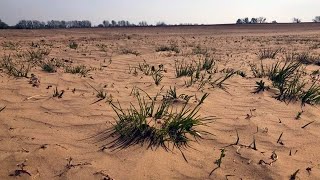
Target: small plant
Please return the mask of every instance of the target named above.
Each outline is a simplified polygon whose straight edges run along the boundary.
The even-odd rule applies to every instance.
[[[73,49],[77,49],[78,48],[78,44],[74,41],[70,41],[69,44],[69,48]]]
[[[79,75],[86,77],[84,76],[88,76],[87,75],[91,69],[88,68],[84,65],[79,65],[77,66],[67,66],[65,67],[65,71],[66,73],[77,74],[81,74]]]
[[[276,55],[280,52],[281,52],[281,49],[271,50],[273,49],[261,49],[260,51],[259,49],[258,56],[260,60],[261,60],[269,58],[271,59],[275,59]]]
[[[225,149],[221,149],[221,153],[219,159],[216,160],[215,163],[218,167],[219,169],[221,167],[222,161],[222,160],[225,156]]]
[[[156,48],[156,52],[167,51],[172,51],[176,53],[179,53],[180,51],[180,50],[176,44],[170,44],[169,46],[163,45],[160,46]]]
[[[55,89],[54,88],[53,97],[63,98],[62,97],[64,93],[64,90],[61,90],[61,92],[58,90],[57,85]]]
[[[221,88],[223,87],[224,82],[230,78],[237,73],[235,72],[237,71],[230,71],[229,73],[228,71],[224,77],[221,77],[209,83],[214,87],[217,86]]]
[[[35,64],[36,65],[40,65],[45,57],[49,55],[50,54],[50,50],[49,49],[45,49],[37,48],[36,50],[32,49],[27,51],[27,57],[31,63]]]
[[[137,51],[131,49],[125,48],[123,49],[121,49],[121,53],[124,54],[132,54],[138,56],[141,54]]]
[[[262,91],[268,90],[269,88],[270,87],[266,86],[264,81],[262,80],[258,81],[256,81],[256,84],[254,93],[258,93]]]
[[[163,77],[163,76],[159,71],[155,73],[152,75],[154,81],[157,86],[159,85]]]
[[[42,70],[46,72],[52,73],[57,72],[57,68],[55,64],[52,62],[50,61],[46,61],[48,62],[44,62],[41,66]]]
[[[315,84],[317,83],[315,81],[306,92],[305,90],[303,93],[302,92],[300,99],[301,97],[301,104],[302,106],[306,104],[306,103],[309,104],[319,104],[320,102],[320,86]]]
[[[237,73],[236,74],[242,77],[246,77],[246,73],[243,71],[239,70],[235,72]]]
[[[204,48],[203,48],[199,45],[198,45],[192,49],[192,53],[198,55],[196,54],[201,54],[206,56],[208,54],[208,50]]]
[[[297,61],[307,65],[312,64],[320,65],[320,57],[313,56],[311,55],[307,52],[302,52],[304,53],[296,54],[296,59]]]
[[[198,115],[200,104],[192,108],[185,103],[181,109],[174,112],[172,105],[163,100],[161,105],[156,108],[156,101],[148,95],[150,101],[146,101],[139,93],[135,93],[138,103],[138,108],[131,104],[130,108],[126,110],[122,109],[120,103],[118,106],[111,102],[111,106],[116,113],[118,118],[108,137],[117,136],[117,140],[111,144],[110,148],[123,148],[135,144],[143,144],[147,143],[149,148],[161,146],[168,150],[169,143],[172,143],[175,148],[187,147],[191,137],[203,139],[201,133],[207,134],[207,132],[201,132],[195,128],[198,126],[205,125],[213,121],[214,117],[205,117],[203,118]],[[107,137],[101,137],[102,141]]]
[[[301,119],[301,114],[302,116],[303,111],[299,111],[296,116],[295,119],[297,120]]]
[[[196,81],[196,80],[193,75],[189,77],[191,78],[189,80],[188,78],[185,82],[186,87],[191,87]]]
[[[301,67],[301,63],[299,62],[287,62],[283,65],[281,66],[280,62],[275,63],[270,69],[269,74],[269,79],[272,81],[272,85],[279,90],[277,97],[278,100],[283,100],[281,101],[289,100],[289,101],[293,100],[297,100],[299,97],[301,92],[306,84],[307,83],[301,82],[301,74],[297,72],[300,67]]]
[[[299,174],[300,169],[296,170],[290,177],[290,180],[296,180],[297,176],[298,172]]]
[[[170,103],[173,102],[179,102],[177,101],[182,100],[186,102],[189,102],[190,98],[194,97],[189,95],[183,94],[178,95],[176,89],[176,87],[172,88],[170,86],[170,88],[163,97],[163,101],[170,102]]]
[[[153,74],[155,71],[155,69],[152,69],[152,65],[151,67],[148,63],[147,64],[145,60],[143,63],[139,63],[138,68],[138,69],[146,75],[148,76]]]
[[[196,68],[191,64],[186,64],[186,62],[182,61],[175,61],[175,65],[176,75],[177,78],[184,76],[192,76],[193,74],[196,70]]]
[[[8,74],[15,77],[28,77],[28,74],[31,69],[32,66],[31,63],[27,62],[25,62],[19,59],[20,60],[13,60],[10,55],[9,56],[5,56],[3,57],[1,62],[0,63],[0,67],[1,67],[7,71],[7,75]]]
[[[15,43],[11,41],[6,41],[2,43],[2,47],[5,49],[13,50],[17,50],[19,48],[19,44],[17,43]]]
[[[249,64],[254,77],[256,78],[260,78],[268,76],[268,75],[265,69],[267,68],[263,65],[262,60],[260,66],[261,67],[257,67],[257,65],[255,64]]]
[[[202,65],[202,69],[200,70],[206,70],[207,71],[212,70],[212,69],[215,64],[214,60],[212,58],[206,57],[205,58]]]

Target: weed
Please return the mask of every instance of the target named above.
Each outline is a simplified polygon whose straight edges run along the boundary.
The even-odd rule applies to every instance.
[[[301,119],[301,114],[302,116],[303,111],[299,111],[296,116],[295,119],[297,120]]]
[[[163,97],[163,101],[170,102],[168,103],[175,102],[179,102],[177,101],[182,100],[186,102],[189,102],[190,98],[194,97],[189,95],[183,94],[178,95],[176,89],[176,87],[172,88],[170,86],[170,88]]]
[[[79,75],[86,77],[84,76],[88,76],[87,75],[91,69],[88,68],[84,65],[80,65],[76,66],[73,67],[71,66],[67,66],[65,67],[65,71],[66,73],[77,74],[81,74]]]
[[[180,51],[180,50],[177,45],[172,43],[173,44],[168,45],[170,46],[162,45],[156,48],[156,52],[167,51],[172,51],[176,53],[179,53]]]
[[[189,135],[195,138],[195,139],[202,138],[201,132],[196,129],[197,126],[205,125],[212,122],[214,118],[212,117],[207,117],[201,118],[198,114],[200,106],[198,105],[193,108],[187,106],[187,103],[183,105],[182,109],[174,112],[171,104],[163,100],[160,106],[156,109],[156,102],[148,95],[150,101],[146,101],[139,93],[135,93],[139,106],[137,107],[131,104],[130,108],[126,110],[122,109],[120,103],[117,107],[114,103],[111,103],[112,108],[116,113],[118,118],[117,122],[112,129],[108,137],[118,136],[116,140],[112,142],[110,148],[124,148],[131,145],[149,143],[148,147],[157,147],[161,146],[168,150],[169,143],[173,143],[174,147],[180,148],[188,146],[190,139]],[[104,140],[105,136],[101,139]],[[202,132],[206,134],[208,132]]]
[[[53,62],[47,61],[49,62],[44,62],[41,67],[43,71],[50,72],[48,73],[53,73],[57,71],[57,69],[55,65],[56,64],[51,63]]]
[[[206,56],[208,54],[208,50],[204,48],[203,48],[199,45],[198,45],[192,49],[192,53],[196,55],[199,54],[201,54]]]
[[[220,169],[222,162],[222,160],[225,156],[225,149],[221,149],[221,153],[219,159],[216,160],[215,163]]]
[[[193,64],[188,64],[184,61],[175,61],[175,65],[176,75],[177,78],[184,76],[192,76],[193,74],[196,70],[196,69]]]
[[[37,65],[41,64],[42,60],[47,56],[50,54],[50,50],[46,49],[41,49],[39,48],[35,50],[34,49],[30,50],[27,51],[27,56],[30,62],[31,62],[36,65]]]
[[[123,49],[121,49],[121,53],[124,54],[132,54],[136,56],[139,56],[141,54],[139,52],[131,49],[125,48]]]
[[[96,97],[99,99],[95,102],[91,104],[93,104],[98,102],[106,98],[107,97],[107,93],[102,89],[98,90],[90,84],[88,83],[91,88],[92,88],[97,92]]]
[[[306,52],[302,52],[304,53],[296,54],[296,59],[297,61],[307,65],[312,64],[320,65],[320,57],[318,57],[310,55],[310,53]]]
[[[263,49],[259,50],[258,55],[259,59],[261,60],[269,58],[271,59],[275,59],[276,55],[280,52],[281,52],[281,48],[279,49],[274,50],[270,49]]]
[[[69,44],[69,48],[73,49],[77,49],[78,48],[78,44],[74,41],[70,41]]]
[[[27,62],[25,62],[18,60],[13,60],[10,55],[8,56],[5,55],[2,59],[2,62],[0,62],[0,67],[4,68],[7,72],[7,74],[11,75],[15,77],[28,77],[28,74],[31,69],[32,66],[31,63]]]
[[[157,86],[159,85],[163,77],[164,76],[160,73],[162,72],[157,71],[159,72],[154,73],[152,76],[154,81]]]
[[[268,90],[269,88],[270,87],[266,86],[264,81],[262,80],[258,81],[256,81],[256,85],[255,88],[256,86],[254,93],[258,93],[262,91]]]
[[[264,77],[268,75],[265,69],[266,68],[263,64],[261,60],[260,68],[259,66],[258,68],[256,64],[249,64],[254,77],[256,78],[260,78]]]
[[[2,47],[5,49],[13,50],[17,50],[19,47],[19,43],[15,43],[11,41],[6,41],[2,43]]]
[[[315,84],[317,83],[315,81],[306,92],[305,90],[303,93],[302,92],[300,99],[301,97],[301,104],[302,106],[306,104],[306,103],[309,104],[319,104],[320,102],[320,86]]]
[[[278,94],[276,99],[286,101],[284,100],[289,100],[289,101],[298,99],[300,95],[300,93],[306,84],[306,83],[300,81],[301,77],[301,74],[297,73],[297,70],[301,67],[301,63],[299,62],[286,62],[281,68],[280,66],[280,62],[278,62],[272,66],[269,72],[269,78],[272,82],[273,86],[277,88],[279,90],[279,94]]]

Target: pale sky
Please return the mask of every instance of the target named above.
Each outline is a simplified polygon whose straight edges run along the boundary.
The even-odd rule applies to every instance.
[[[294,17],[301,18],[303,22],[310,21],[316,16],[320,16],[320,0],[0,0],[0,19],[9,24],[14,25],[20,20],[38,20],[42,21],[53,20],[90,20],[95,26],[105,20],[127,20],[134,23],[145,20],[150,24],[155,24],[156,22],[163,21],[169,24],[189,23],[208,24],[212,24],[235,23],[238,18],[250,17],[257,17],[262,16],[267,18],[267,21],[277,20],[277,22],[291,22]]]

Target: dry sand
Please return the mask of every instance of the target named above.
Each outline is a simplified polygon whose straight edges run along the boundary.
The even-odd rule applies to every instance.
[[[255,83],[260,78],[253,78],[248,63],[260,63],[256,54],[260,48],[283,48],[288,51],[310,51],[316,54],[320,54],[320,24],[303,24],[297,25],[219,26],[150,28],[95,29],[46,30],[0,30],[0,44],[11,41],[19,44],[18,51],[30,49],[32,41],[52,50],[47,59],[53,58],[71,61],[75,64],[81,64],[97,68],[84,77],[74,74],[65,73],[61,67],[56,73],[43,72],[38,66],[30,71],[40,78],[40,87],[32,87],[27,78],[16,78],[8,76],[4,71],[0,72],[0,107],[7,106],[0,114],[0,179],[14,179],[10,174],[19,169],[17,165],[27,159],[25,170],[31,174],[22,173],[20,179],[101,179],[109,177],[116,179],[288,179],[296,170],[300,169],[297,175],[300,179],[320,179],[320,118],[319,106],[306,105],[300,120],[295,120],[296,114],[301,111],[300,102],[287,104],[276,100],[271,92],[253,94]],[[103,89],[116,100],[126,106],[135,99],[129,95],[134,85],[153,95],[164,85],[163,92],[171,86],[177,86],[177,92],[200,96],[204,92],[211,93],[199,111],[200,116],[216,116],[218,119],[207,127],[198,128],[212,133],[211,140],[202,140],[190,143],[191,147],[183,150],[188,162],[186,162],[179,151],[167,152],[161,148],[153,150],[138,145],[115,151],[100,148],[107,142],[96,142],[96,139],[91,137],[108,128],[115,122],[116,114],[105,100],[92,104],[96,99],[96,93],[89,85]],[[204,48],[208,48],[218,64],[219,69],[232,68],[246,72],[247,77],[235,76],[226,81],[227,92],[219,88],[205,88],[203,92],[198,91],[196,86],[186,88],[184,84],[185,78],[174,78],[174,59],[198,59],[191,51],[198,44]],[[150,76],[145,76],[138,70],[138,76],[129,73],[129,65],[133,67],[144,61],[153,65],[163,64],[167,70],[160,86],[156,86]],[[239,135],[241,144],[249,146],[255,138],[257,150],[237,145],[226,147],[226,155],[220,168],[215,170],[209,177],[210,172],[218,166],[213,162],[220,157],[220,149],[235,142],[237,138],[236,129]],[[173,42],[182,50],[179,54],[154,51],[158,45],[167,45]],[[53,92],[56,86],[65,92],[62,98],[52,98]],[[272,151],[277,154],[278,158],[273,164],[258,164],[260,160],[271,162]],[[137,50],[141,55],[121,54],[123,48]],[[1,47],[0,56],[13,54],[17,51]],[[77,42],[80,46],[75,50],[68,47],[69,40]],[[282,55],[278,55],[276,60],[270,59],[264,60],[267,65],[282,59]],[[307,72],[319,69],[316,65],[307,66]],[[70,157],[72,166],[68,171],[66,166]],[[282,132],[282,145],[276,142]],[[106,44],[105,52],[97,44]],[[311,121],[316,121],[303,129],[301,127]],[[253,117],[247,118],[251,109]],[[309,174],[306,170],[309,166],[312,169]],[[111,56],[112,62],[108,66]]]

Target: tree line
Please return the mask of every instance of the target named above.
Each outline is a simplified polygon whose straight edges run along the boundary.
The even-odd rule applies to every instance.
[[[253,18],[249,19],[247,16],[246,18],[238,19],[237,18],[236,24],[252,24],[267,23],[267,19],[264,17]],[[320,16],[316,16],[312,21],[312,22],[319,23],[320,23]],[[300,23],[302,22],[300,18],[293,18],[292,21],[294,23]],[[271,21],[271,23],[277,23],[277,21],[273,20],[275,21]]]
[[[67,28],[89,28],[93,27],[91,22],[88,20],[84,20],[80,21],[76,20],[72,21],[65,21],[53,20],[45,22],[36,20],[20,20],[17,24],[13,26],[9,26],[8,24],[4,22],[0,19],[0,29],[5,29],[9,28],[18,29],[44,29]],[[111,27],[121,27],[144,26],[155,26],[151,24],[149,24],[145,21],[141,21],[137,24],[131,23],[128,21],[123,20],[119,21],[111,20],[113,21],[104,20],[102,23],[97,26],[93,26],[96,27],[104,28]],[[267,19],[264,17],[251,18],[251,20],[247,16],[246,18],[238,19],[235,24],[250,24],[267,23]],[[166,26],[168,25],[164,22],[159,22],[154,25],[157,26]],[[313,20],[313,22],[315,22],[320,23],[320,16],[316,16]],[[297,18],[293,18],[293,22],[296,23],[301,23],[301,19]],[[198,24],[193,24],[187,23],[189,24],[178,24],[181,25],[196,25]],[[277,23],[276,21],[272,21],[271,23]]]
[[[12,26],[10,26],[4,22],[0,19],[0,29],[12,28],[13,29],[45,29],[66,28],[78,28],[105,27],[121,27],[142,26],[152,26],[154,25],[150,25],[145,21],[141,21],[137,24],[131,23],[128,21],[123,20],[119,21],[112,20],[112,21],[105,20],[100,24],[97,26],[92,26],[91,22],[87,20],[77,21],[78,20],[70,21],[65,21],[53,20],[45,22],[36,20],[20,20],[16,25]],[[163,22],[159,22],[155,24],[157,25],[155,26],[167,26],[167,24]]]

